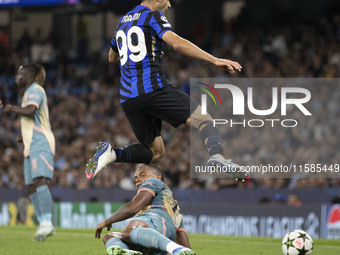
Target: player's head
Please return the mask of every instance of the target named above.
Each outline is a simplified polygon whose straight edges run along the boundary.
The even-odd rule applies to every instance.
[[[134,177],[135,183],[137,187],[137,188],[146,180],[152,178],[156,178],[161,180],[164,181],[163,173],[162,173],[161,169],[154,165],[141,165],[136,169]]]
[[[171,5],[170,0],[142,0],[142,3],[146,3],[151,4],[155,11],[162,11],[160,12],[164,13],[169,9],[167,8],[171,8]]]
[[[21,86],[27,86],[35,82],[39,83],[42,87],[44,85],[46,78],[46,73],[44,67],[38,64],[24,64],[19,67],[17,74],[15,77],[16,84],[20,87]]]

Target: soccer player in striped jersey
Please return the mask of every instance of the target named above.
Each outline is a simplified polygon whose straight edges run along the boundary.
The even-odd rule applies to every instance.
[[[24,169],[25,183],[31,200],[34,207],[34,210],[40,225],[33,238],[35,241],[44,241],[47,237],[55,234],[55,230],[52,224],[52,210],[53,200],[48,185],[49,181],[53,178],[54,164],[53,156],[55,152],[55,139],[50,126],[48,105],[45,91],[43,87],[46,75],[44,67],[36,64],[26,64],[19,67],[15,80],[18,87],[25,88],[25,92],[22,101],[21,107],[8,104],[3,108],[3,112],[12,112],[21,116],[21,135],[17,136],[17,141],[24,143]],[[0,100],[0,109],[4,106]]]
[[[171,191],[163,181],[163,175],[161,170],[156,165],[142,165],[136,169],[134,177],[136,186],[138,189],[136,196],[131,201],[120,208],[111,216],[97,225],[95,235],[99,239],[103,228],[111,229],[113,223],[128,219],[130,219],[122,233],[113,232],[105,235],[103,238],[107,251],[107,255],[117,255],[121,254],[140,255],[144,254],[163,255],[169,254],[174,255],[195,255],[194,251],[191,250],[189,241],[183,225],[183,218],[178,203],[174,199]]]
[[[112,148],[109,142],[100,143],[94,156],[90,159],[85,172],[88,179],[94,178],[98,172],[111,162],[154,163],[164,155],[165,149],[161,133],[162,120],[176,127],[182,124],[191,125],[199,130],[200,136],[210,155],[208,165],[217,165],[240,170],[240,166],[224,158],[222,140],[217,128],[213,126],[212,117],[208,115],[201,115],[201,107],[197,102],[181,91],[169,84],[160,66],[163,46],[164,42],[171,46],[174,50],[187,56],[206,61],[231,73],[239,72],[242,68],[239,63],[226,59],[217,58],[202,50],[198,47],[174,33],[172,28],[164,14],[171,6],[169,0],[143,0],[141,4],[120,19],[111,43],[109,62],[119,62],[121,71],[120,90],[120,100],[124,111],[139,142],[122,148]],[[250,177],[242,171],[234,172],[228,176],[244,182]]]

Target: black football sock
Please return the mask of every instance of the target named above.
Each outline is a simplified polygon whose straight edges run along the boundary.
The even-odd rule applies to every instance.
[[[199,130],[200,136],[208,151],[210,156],[217,154],[219,154],[223,155],[223,143],[219,132],[217,128],[213,126],[213,122],[211,121],[205,121],[200,124]],[[200,127],[205,124],[207,125],[201,129]]]
[[[114,150],[116,154],[116,162],[141,163],[149,164],[153,158],[153,154],[151,150],[146,146],[142,144],[138,143],[135,144],[132,144],[128,146],[121,148],[114,148]]]

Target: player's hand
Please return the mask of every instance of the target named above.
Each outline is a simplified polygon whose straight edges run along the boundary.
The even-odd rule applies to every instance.
[[[95,238],[98,238],[99,240],[102,230],[102,229],[106,227],[108,231],[109,230],[112,228],[112,224],[106,224],[105,221],[103,222],[98,224],[96,228],[95,234]]]
[[[106,226],[102,223],[99,223],[96,228],[95,233],[95,238],[99,238],[98,239],[100,238],[100,233],[101,235],[102,229]]]
[[[0,100],[0,109],[4,108],[3,107],[3,104],[1,98]]]
[[[19,143],[23,143],[23,139],[21,134],[16,137],[16,141]]]
[[[10,112],[13,106],[9,104],[5,105],[5,107],[3,108],[3,112],[6,113],[6,112]]]
[[[226,59],[218,59],[220,58],[216,59],[215,65],[220,67],[226,71],[227,71],[232,74],[236,73],[234,72],[236,71],[241,72],[242,68],[242,66],[237,62]]]
[[[108,224],[106,227],[108,231],[112,228],[112,224]]]

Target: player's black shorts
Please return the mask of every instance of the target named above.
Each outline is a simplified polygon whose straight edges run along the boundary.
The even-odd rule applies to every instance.
[[[185,122],[190,116],[192,112],[196,109],[199,104],[188,95],[171,85],[168,85],[163,88],[137,97],[124,102],[122,106],[128,120],[139,142],[145,145],[149,145],[154,141],[155,137],[160,136],[162,124],[162,120],[171,124],[172,126],[177,127]]]

